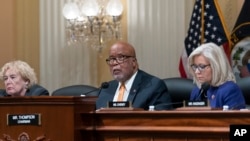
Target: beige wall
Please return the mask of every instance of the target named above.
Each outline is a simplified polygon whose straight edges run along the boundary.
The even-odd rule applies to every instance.
[[[112,41],[111,41],[107,47],[106,49],[105,47],[101,55],[98,60],[98,78],[97,83],[98,85],[102,83],[103,82],[110,81],[112,78],[110,74],[108,65],[106,64],[105,59],[106,59],[108,55],[108,51],[110,47],[115,41],[116,40]],[[122,28],[122,39],[123,41],[127,41],[127,4],[126,0],[121,0],[123,4],[124,8],[124,10],[122,16],[122,22],[121,20],[122,24],[121,26]]]
[[[0,10],[0,45],[1,43],[0,52],[0,66],[9,61],[19,59],[28,62],[35,70],[39,79],[39,26],[38,24],[39,18],[38,14],[39,10],[39,0],[5,0],[1,1]],[[0,86],[2,89],[3,85],[1,82]]]
[[[16,41],[17,43],[15,53],[16,51],[16,57],[17,59],[21,59],[27,62],[34,68],[36,73],[39,81],[39,30],[39,0],[16,0],[16,24],[15,26],[17,30],[17,36]]]
[[[0,6],[0,46],[0,66],[1,66],[7,61],[11,59],[15,58],[16,54],[15,50],[16,46],[16,38],[15,33],[16,35],[15,24],[15,0],[8,0],[6,1],[2,1],[1,5]],[[3,85],[1,82],[0,85],[1,89],[3,86]]]
[[[39,61],[39,6],[39,0],[3,0],[0,6],[0,45],[1,43],[0,52],[0,67],[6,62],[10,60],[16,59],[20,59],[28,62],[35,70],[39,79],[39,70],[40,66]],[[241,7],[243,0],[231,1],[233,0],[219,0],[220,6],[221,4],[223,14],[225,14],[226,21],[229,25],[229,29],[232,29]],[[111,79],[109,72],[108,67],[104,61],[108,54],[107,52],[108,48],[105,48],[102,55],[98,60],[98,84]],[[123,40],[127,41],[127,27],[126,0],[122,0],[124,5],[125,9],[122,20],[123,34]],[[2,82],[0,86],[2,88]],[[188,19],[191,17],[187,17]]]
[[[15,57],[15,52],[16,38],[15,33],[16,35],[15,24],[15,5],[14,1],[16,0],[8,0],[6,1],[2,1],[1,5],[0,6],[0,45],[1,45],[0,50],[0,58],[1,56],[0,62],[0,66],[1,66],[7,61],[10,59]]]

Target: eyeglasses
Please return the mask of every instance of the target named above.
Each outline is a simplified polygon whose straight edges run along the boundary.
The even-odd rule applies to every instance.
[[[123,63],[127,58],[134,57],[134,56],[121,55],[117,57],[111,57],[107,59],[106,60],[106,61],[108,65],[112,65],[116,63],[114,62],[117,62],[119,64]]]
[[[198,65],[192,64],[191,67],[194,72],[198,69],[201,73],[202,72],[206,69],[206,67],[210,66],[210,64],[204,65],[205,64],[200,64]]]

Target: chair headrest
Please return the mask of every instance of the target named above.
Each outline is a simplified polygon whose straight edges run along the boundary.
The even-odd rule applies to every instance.
[[[82,96],[80,95],[85,94],[89,96],[97,96],[99,91],[99,89],[93,86],[87,85],[70,85],[72,86],[68,86],[60,88],[52,92],[52,96]]]

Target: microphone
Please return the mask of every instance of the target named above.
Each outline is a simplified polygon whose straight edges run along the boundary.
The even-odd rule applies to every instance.
[[[207,82],[204,82],[201,86],[201,88],[199,92],[199,94],[196,99],[197,100],[199,100],[200,97],[200,100],[205,100],[207,98],[206,93],[210,86]]]
[[[97,96],[99,97],[100,93],[101,93],[102,89],[105,89],[109,87],[109,83],[107,82],[103,82],[101,85],[101,87],[99,91]]]
[[[100,87],[105,89],[109,87],[109,83],[108,82],[104,82],[100,85],[102,86]]]
[[[101,85],[101,87],[97,89],[92,90],[80,95],[81,96],[85,97],[86,96],[91,93],[97,91],[99,91],[97,95],[98,97],[99,95],[101,90],[109,87],[109,83],[107,82],[103,82]]]

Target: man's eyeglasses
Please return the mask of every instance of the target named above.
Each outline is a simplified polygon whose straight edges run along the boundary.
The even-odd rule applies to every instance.
[[[116,63],[114,62],[117,62],[119,64],[123,63],[127,58],[133,57],[135,56],[131,56],[121,55],[117,57],[111,57],[107,59],[106,60],[106,61],[108,65],[112,65]]]
[[[202,64],[197,65],[193,64],[194,65],[191,65],[192,70],[195,72],[197,69],[201,72],[203,72],[206,68],[207,67],[211,65],[209,64],[206,65]]]

